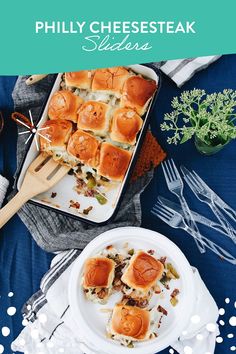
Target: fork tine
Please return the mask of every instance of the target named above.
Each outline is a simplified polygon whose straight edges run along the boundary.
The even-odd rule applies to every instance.
[[[164,206],[166,205],[160,204],[159,202],[153,206],[154,209],[164,211],[162,212],[166,212],[164,213],[170,216],[170,217],[173,216],[173,212],[169,209],[166,207]]]
[[[168,219],[166,219],[166,218],[162,216],[158,213],[152,210],[151,209],[151,213],[160,219],[164,222],[168,224]]]
[[[192,173],[190,171],[190,173],[187,177],[192,183],[194,186],[199,192],[203,191],[203,188],[199,181],[197,180],[196,179]]]
[[[161,164],[162,166],[163,172],[166,180],[168,184],[169,183],[170,183],[172,179],[170,173],[169,174],[169,169],[167,163],[167,161],[165,161]]]
[[[164,216],[162,217],[167,217],[165,218],[170,219],[171,215],[166,213],[167,212],[163,209],[161,208],[157,208],[156,206],[155,211],[162,215]]]
[[[192,174],[197,180],[199,184],[204,186],[208,188],[207,184],[203,181],[197,173],[193,170],[192,170],[191,174],[192,172]]]
[[[187,183],[188,183],[190,187],[193,191],[197,191],[199,194],[201,190],[200,189],[198,185],[195,180],[190,177],[191,176],[185,176],[185,179]]]
[[[172,181],[176,180],[177,178],[174,171],[172,164],[170,159],[168,160],[167,161],[169,167],[169,171],[171,178]]]
[[[156,208],[158,208],[163,211],[168,215],[171,217],[173,217],[175,213],[175,211],[169,207],[165,205],[164,205],[158,201],[157,202],[155,205]]]
[[[202,189],[200,184],[199,181],[196,180],[195,175],[184,166],[181,166],[181,170],[183,174],[184,178],[189,184],[190,186],[191,184],[193,188],[195,188],[199,193],[201,190]]]
[[[175,172],[176,178],[181,179],[180,173],[179,172],[177,168],[173,159],[171,158],[172,165]]]

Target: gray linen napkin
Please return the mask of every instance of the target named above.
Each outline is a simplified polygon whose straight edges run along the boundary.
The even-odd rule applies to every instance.
[[[107,225],[103,226],[95,226],[84,223],[58,213],[27,203],[21,209],[18,213],[21,219],[27,227],[35,240],[40,247],[49,252],[61,251],[75,248],[82,249],[94,238],[99,234],[109,229],[125,226],[140,226],[141,222],[141,218],[140,195],[153,177],[153,170],[146,174],[146,175],[131,183],[128,187],[117,214],[114,220]],[[19,77],[14,88],[13,95],[15,110],[29,116],[28,110],[30,109],[35,120],[39,118],[41,108],[53,83],[54,75],[50,75],[36,84],[31,86],[25,84],[27,76]],[[25,142],[28,136],[23,135],[19,135],[17,145],[17,162],[18,170],[26,151]]]

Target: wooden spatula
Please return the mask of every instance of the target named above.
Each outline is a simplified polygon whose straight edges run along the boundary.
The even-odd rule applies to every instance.
[[[61,165],[54,161],[51,157],[40,154],[32,163],[29,167],[27,171],[23,182],[21,187],[19,191],[7,205],[0,210],[0,228],[20,209],[22,205],[26,203],[28,200],[37,195],[48,190],[57,183],[67,174],[70,169],[69,167]]]

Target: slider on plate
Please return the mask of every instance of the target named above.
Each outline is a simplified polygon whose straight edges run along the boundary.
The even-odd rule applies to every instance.
[[[93,136],[90,134],[80,130],[78,130],[70,137],[67,148],[67,152],[78,160],[77,162],[81,162],[86,164],[92,167],[96,167],[98,160],[99,141]]]
[[[92,71],[88,70],[81,70],[83,71],[73,72],[69,72],[65,73],[65,82],[67,87],[75,87],[77,88],[89,90],[91,88],[92,78]]]
[[[79,111],[78,117],[78,121],[77,125],[78,129],[84,129],[82,130],[92,131],[94,134],[104,136],[107,132],[109,128],[110,114],[110,106],[102,102],[92,101],[86,101],[81,107]]]
[[[112,339],[123,342],[124,345],[129,343],[133,341],[141,341],[149,339],[150,335],[150,311],[133,306],[129,306],[121,304],[116,304],[113,310],[111,318],[107,326],[107,330],[108,334]]]
[[[122,93],[121,102],[121,107],[126,107],[133,108],[138,114],[142,116],[146,111],[149,102],[157,88],[157,83],[153,80],[147,80],[140,76],[132,76],[127,79],[124,85]]]
[[[130,260],[128,267],[125,270],[121,278],[122,282],[126,284],[130,288],[138,291],[137,294],[144,295],[155,286],[157,281],[161,279],[164,269],[163,264],[158,260],[152,256],[147,253],[142,251],[138,251],[138,252],[134,254]]]
[[[72,92],[64,90],[62,90],[54,93],[49,103],[48,114],[49,118],[53,120],[62,119],[70,120],[71,121],[76,123],[77,121],[78,115],[78,111],[83,102],[82,98],[73,94]]]
[[[100,156],[100,160],[98,168],[98,174],[114,181],[122,181],[128,168],[132,153],[123,149],[117,147],[109,143],[105,142],[101,144]]]
[[[116,109],[113,114],[111,129],[110,136],[112,140],[118,142],[133,145],[136,143],[136,137],[142,126],[143,122],[143,121],[139,115],[133,110],[129,108],[119,108],[121,109]]]
[[[66,145],[70,137],[72,130],[72,123],[69,121],[61,119],[62,120],[49,120],[44,123],[40,128],[40,146],[41,150],[47,153],[48,155],[52,155],[54,159],[63,162],[67,155],[66,150]]]
[[[114,95],[119,98],[121,96],[121,92],[125,81],[130,75],[128,71],[123,67],[111,67],[113,68],[97,69],[95,72],[94,77],[92,83],[92,91],[101,91],[108,94],[113,95]]]
[[[105,257],[97,257],[89,258],[86,262],[84,268],[84,273],[82,283],[85,295],[86,295],[87,299],[93,301],[93,302],[106,303],[112,290],[112,284],[114,277],[115,267],[116,263],[112,260]]]

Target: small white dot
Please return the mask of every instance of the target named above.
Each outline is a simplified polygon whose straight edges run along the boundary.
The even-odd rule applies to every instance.
[[[191,347],[187,346],[185,346],[184,349],[184,353],[187,354],[192,354],[193,351]]]
[[[188,332],[186,330],[181,333],[183,334],[181,335],[186,336]]]
[[[220,308],[219,311],[219,315],[223,316],[225,314],[225,310],[222,308]]]
[[[1,343],[0,345],[0,353],[2,354],[4,351],[4,347]]]
[[[14,293],[13,292],[9,292],[8,295],[8,297],[13,297]]]
[[[221,337],[217,337],[216,340],[217,343],[222,343],[223,342],[223,338]]]
[[[226,298],[225,301],[226,304],[229,304],[230,303],[230,299],[228,298]]]
[[[195,315],[191,317],[191,322],[194,324],[196,324],[200,322],[200,316],[196,315]]]
[[[220,320],[219,323],[222,327],[223,326],[225,325],[225,322],[222,320]]]
[[[236,308],[236,300],[234,303],[234,307]]]
[[[171,348],[169,351],[170,354],[174,354],[174,350]]]
[[[215,332],[216,328],[216,325],[212,323],[208,323],[210,324],[207,324],[206,329],[210,332]]]
[[[33,329],[31,332],[31,336],[33,339],[37,339],[39,336],[39,331],[37,329]]]
[[[30,304],[28,305],[27,306],[27,310],[31,310],[31,308],[32,308]]]
[[[236,326],[236,316],[232,316],[229,320],[229,324],[234,327]]]
[[[5,338],[6,337],[10,334],[10,329],[7,327],[2,327],[2,334]]]
[[[230,349],[232,351],[236,351],[236,347],[235,346],[231,346]]]
[[[46,315],[42,313],[42,315],[41,313],[38,317],[40,322],[43,324],[47,322],[47,316]]]
[[[27,326],[29,322],[28,321],[27,319],[23,319],[22,324],[23,326]]]
[[[232,338],[234,337],[234,334],[231,333],[226,336],[231,339]]]
[[[26,342],[25,341],[22,337],[20,340],[19,338],[19,344],[20,346],[24,346]]]
[[[34,127],[32,130],[32,133],[36,133],[36,129]]]
[[[16,308],[14,307],[10,307],[7,309],[7,313],[9,316],[13,316],[16,312]]]
[[[197,340],[201,341],[202,339],[203,341],[203,335],[201,334],[197,334],[197,337],[196,335]]]

